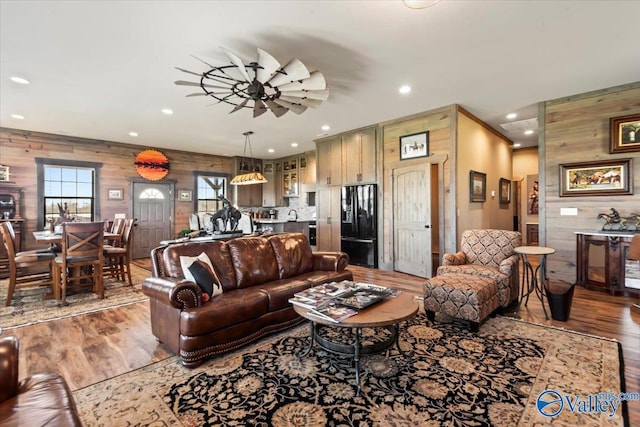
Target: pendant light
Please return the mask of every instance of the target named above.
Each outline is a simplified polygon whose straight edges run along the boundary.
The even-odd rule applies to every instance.
[[[246,158],[247,145],[249,148],[249,155],[250,165],[247,173],[239,174],[234,177],[230,183],[232,185],[243,185],[262,184],[268,182],[266,178],[260,173],[259,168],[258,170],[254,170],[252,150],[251,148],[250,135],[254,133],[252,131],[248,131],[243,133],[245,137],[245,142],[243,156],[243,160],[241,163],[240,171],[242,172],[247,167],[241,167],[244,163],[244,158]]]

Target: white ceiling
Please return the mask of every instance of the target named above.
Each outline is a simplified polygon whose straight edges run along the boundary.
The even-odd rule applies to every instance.
[[[255,157],[276,158],[315,148],[313,142],[322,132],[321,125],[330,125],[332,134],[457,103],[523,146],[536,145],[537,135],[507,134],[500,126],[508,112],[519,111],[519,120],[537,117],[537,102],[640,81],[640,1],[443,1],[428,9],[410,9],[399,1],[0,1],[0,126],[211,154],[242,155],[245,131],[254,131],[251,141]],[[311,70],[321,70],[327,81],[331,97],[320,106],[298,115],[290,112],[278,119],[269,112],[254,119],[249,108],[230,115],[231,106],[215,104],[204,97],[185,98],[193,89],[174,85],[174,80],[191,80],[175,66],[201,72],[207,68],[190,55],[194,55],[216,66],[230,63],[219,48],[223,46],[239,54],[247,63],[255,60],[256,48],[265,49],[283,64],[296,57]],[[11,76],[26,77],[32,84],[20,85],[10,81]],[[405,83],[414,88],[409,95],[400,95],[397,89]],[[175,110],[171,117],[160,113],[163,107]],[[127,135],[131,130],[140,133],[136,139]],[[11,114],[24,115],[24,120],[12,119]]]

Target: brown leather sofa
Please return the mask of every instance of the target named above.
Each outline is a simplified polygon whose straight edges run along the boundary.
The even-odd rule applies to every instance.
[[[35,374],[18,382],[19,341],[14,337],[0,338],[0,426],[82,426],[71,392],[64,378],[57,374]]]
[[[152,333],[182,359],[183,365],[193,368],[199,365],[210,356],[235,349],[270,333],[288,328],[303,321],[295,312],[288,301],[295,293],[323,283],[352,279],[352,273],[345,269],[348,264],[348,256],[341,252],[313,252],[305,235],[298,233],[285,233],[266,236],[243,237],[225,241],[188,242],[155,248],[151,253],[154,276],[145,280],[143,284],[143,291],[150,299]],[[224,292],[203,303],[202,290],[193,281],[185,280],[180,261],[180,256],[197,256],[203,252],[208,254]]]

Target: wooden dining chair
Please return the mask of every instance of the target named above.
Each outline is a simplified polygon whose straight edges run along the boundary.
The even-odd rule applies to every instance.
[[[63,229],[60,255],[55,259],[54,279],[61,289],[61,305],[66,305],[66,298],[67,288],[72,284],[76,289],[84,282],[91,281],[94,292],[98,294],[100,299],[104,299],[103,266],[104,226],[103,222],[69,222],[63,224]]]
[[[0,230],[7,254],[9,265],[9,286],[5,305],[10,306],[14,293],[17,288],[40,286],[48,286],[53,285],[53,266],[55,255],[52,251],[47,249],[16,252],[15,232],[11,223],[7,221],[5,222],[0,222]],[[52,286],[55,298],[59,298],[56,287]],[[46,268],[45,272],[42,271]]]
[[[639,261],[638,269],[640,266],[640,234],[635,234],[632,239],[629,249],[628,259],[630,260]],[[637,303],[631,305],[631,310],[639,314],[640,314],[640,296]]]
[[[122,247],[107,245],[104,246],[105,265],[105,271],[111,276],[123,281],[127,280],[129,285],[132,285],[131,271],[130,266],[132,246],[133,228],[135,225],[136,219],[127,219],[124,226],[124,230],[122,238]]]
[[[119,237],[115,239],[111,239],[107,238],[105,243],[115,246],[122,246],[122,242],[125,225],[125,218],[115,218],[109,231],[113,234],[117,234]]]

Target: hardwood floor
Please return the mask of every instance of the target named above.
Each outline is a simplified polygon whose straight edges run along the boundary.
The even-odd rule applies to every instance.
[[[172,356],[151,334],[148,303],[142,302],[126,306],[38,324],[5,330],[2,336],[17,336],[20,341],[20,378],[39,372],[60,372],[66,379],[73,390],[122,374]],[[527,307],[521,306],[516,314],[524,320],[558,327],[579,332],[616,339],[622,344],[625,368],[626,392],[640,392],[640,314],[630,312],[630,306],[638,299],[623,297],[614,297],[605,293],[576,288],[569,321],[545,320],[540,301],[532,295]],[[356,280],[397,287],[414,294],[421,294],[425,279],[401,273],[350,266]],[[640,401],[632,401],[628,404],[631,425],[640,425]]]

